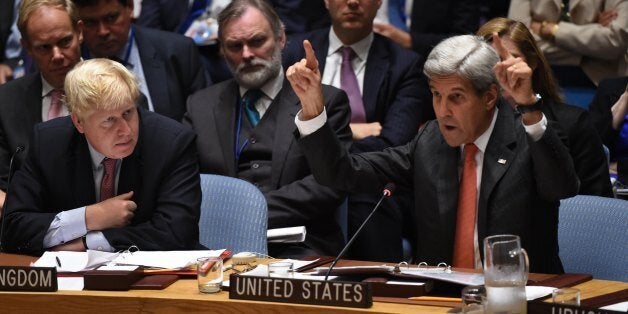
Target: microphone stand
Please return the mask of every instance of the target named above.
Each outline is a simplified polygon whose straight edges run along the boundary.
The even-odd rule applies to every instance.
[[[361,231],[379,207],[382,202],[386,197],[390,197],[395,188],[394,183],[388,183],[385,187],[382,195],[377,203],[374,208],[364,221],[351,238],[339,254],[333,261],[326,274],[324,280],[327,281],[330,274],[332,270],[341,257],[345,254],[348,249],[355,240]]]

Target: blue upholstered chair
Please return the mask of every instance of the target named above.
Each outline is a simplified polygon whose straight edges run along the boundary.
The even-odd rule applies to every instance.
[[[566,273],[586,273],[591,274],[597,279],[628,281],[628,201],[618,199],[584,195],[579,195],[561,201],[559,217],[559,228],[558,233],[560,254]]]
[[[229,249],[235,253],[242,252],[253,252],[267,254],[267,206],[265,198],[258,188],[246,181],[230,177],[206,174],[201,174],[202,201],[201,208],[201,215],[199,223],[200,235],[200,243],[211,249]]]

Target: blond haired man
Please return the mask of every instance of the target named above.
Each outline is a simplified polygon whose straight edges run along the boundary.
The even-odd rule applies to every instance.
[[[67,76],[65,81],[66,99],[70,116],[36,125],[25,162],[13,179],[7,201],[7,216],[4,245],[10,251],[37,255],[45,250],[79,250],[92,249],[108,251],[125,249],[132,245],[144,250],[161,250],[192,249],[198,247],[198,220],[200,213],[200,187],[194,135],[191,131],[174,121],[136,107],[139,90],[135,77],[123,65],[106,59],[94,59],[79,63]]]

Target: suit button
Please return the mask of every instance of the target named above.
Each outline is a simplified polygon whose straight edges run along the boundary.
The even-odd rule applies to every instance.
[[[251,144],[255,144],[256,143],[256,139],[255,138],[251,138],[250,141]]]
[[[254,164],[253,163],[251,167],[254,169],[255,169],[259,168],[259,164],[255,163]]]

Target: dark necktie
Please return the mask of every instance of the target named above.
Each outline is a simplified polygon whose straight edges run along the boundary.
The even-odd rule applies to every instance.
[[[115,196],[115,173],[116,159],[105,158],[102,162],[104,170],[104,172],[101,183],[100,192],[100,201],[103,201],[112,197]]]
[[[53,89],[50,93],[51,97],[51,101],[50,106],[47,117],[49,121],[50,120],[58,117],[61,116],[62,110],[62,98],[64,94],[64,91],[60,89]]]
[[[476,202],[477,186],[476,167],[475,156],[478,151],[477,145],[471,143],[464,146],[464,162],[458,198],[458,204],[453,259],[453,266],[464,268],[475,268],[474,249],[474,234],[476,218],[476,214],[477,200]]]
[[[352,60],[356,55],[351,47],[343,47],[342,50],[341,79],[341,87],[347,94],[349,98],[351,110],[351,122],[360,123],[366,122],[365,113],[362,97],[357,79],[352,66]]]
[[[262,91],[255,89],[251,89],[246,92],[243,97],[242,100],[247,117],[254,128],[259,122],[261,118],[259,113],[255,107],[255,105],[259,99],[262,95]]]

